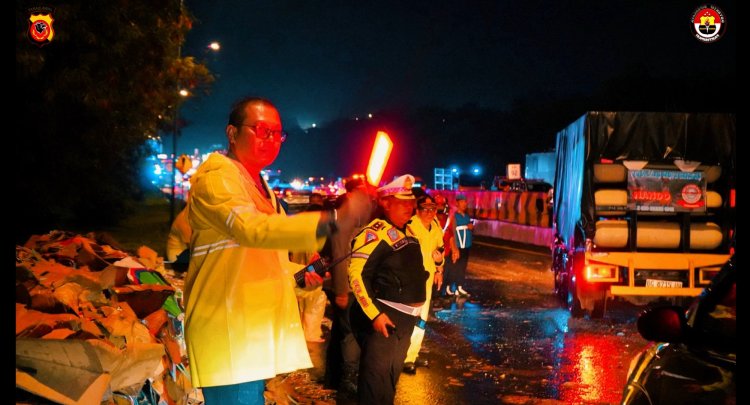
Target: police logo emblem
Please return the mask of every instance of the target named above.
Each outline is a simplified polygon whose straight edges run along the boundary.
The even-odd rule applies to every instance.
[[[51,13],[32,13],[29,18],[29,28],[27,32],[29,38],[32,42],[40,47],[46,45],[53,40],[55,33],[52,24],[54,22]]]
[[[387,234],[391,241],[394,242],[399,239],[399,234],[396,228],[390,228],[387,232]]]
[[[707,43],[714,42],[721,38],[726,30],[725,14],[717,6],[708,4],[697,8],[693,13],[691,20],[693,28],[693,33],[696,39],[702,42]]]
[[[365,237],[365,244],[369,244],[370,243],[378,240],[379,239],[376,233],[370,230],[366,230]]]

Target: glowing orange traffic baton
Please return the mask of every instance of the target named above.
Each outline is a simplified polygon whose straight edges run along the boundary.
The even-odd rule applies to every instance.
[[[388,134],[383,131],[378,131],[375,140],[367,167],[366,174],[367,183],[374,187],[378,186],[393,147],[393,144]],[[336,259],[329,263],[325,257],[321,257],[316,260],[295,273],[294,278],[299,287],[305,287],[305,279],[304,277],[306,272],[315,272],[323,278],[326,272],[345,259],[349,257],[358,250],[372,242],[377,241],[375,239],[368,242],[356,249],[351,251],[345,255]],[[369,190],[374,192],[374,189]]]
[[[391,153],[393,146],[393,144],[388,134],[383,131],[378,131],[373,146],[366,172],[366,178],[368,183],[374,187],[378,186]]]

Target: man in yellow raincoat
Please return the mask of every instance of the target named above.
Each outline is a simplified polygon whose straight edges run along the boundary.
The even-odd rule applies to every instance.
[[[293,274],[303,266],[288,261],[288,250],[315,251],[321,248],[326,238],[339,228],[343,231],[352,227],[358,216],[370,214],[370,199],[363,193],[338,211],[308,212],[287,217],[277,198],[261,176],[261,170],[275,160],[286,137],[278,111],[269,101],[258,98],[245,98],[234,105],[225,131],[229,144],[227,157],[215,152],[200,166],[192,178],[188,217],[192,229],[190,262],[184,293],[186,308],[185,329],[192,384],[202,388],[206,405],[229,404],[263,404],[264,381],[279,374],[312,367],[301,325],[294,289]],[[322,279],[314,273],[306,273],[307,285],[321,284]]]

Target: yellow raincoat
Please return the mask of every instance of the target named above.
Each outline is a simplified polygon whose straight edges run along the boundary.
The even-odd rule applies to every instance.
[[[293,273],[303,267],[288,261],[288,250],[319,251],[325,239],[315,237],[320,212],[309,212],[287,217],[273,196],[270,202],[259,190],[254,179],[239,162],[214,152],[199,168],[191,180],[192,186],[189,205],[189,221],[193,232],[191,240],[191,258],[184,291],[186,306],[185,331],[193,386],[201,387],[227,385],[272,378],[278,374],[312,367],[301,325],[294,289]],[[263,183],[270,194],[274,193]]]
[[[433,219],[429,230],[425,227],[418,215],[411,217],[410,226],[415,236],[419,242],[422,254],[424,267],[429,274],[426,284],[427,299],[426,302],[430,301],[435,272],[438,265],[433,261],[432,252],[437,249],[443,247],[443,232],[437,220]],[[444,260],[440,265],[444,264]],[[424,305],[428,308],[430,306]]]
[[[187,215],[188,211],[187,206],[178,214],[172,224],[168,235],[166,249],[166,256],[168,261],[175,261],[180,254],[186,249],[188,249],[191,235],[191,229],[189,224]]]
[[[445,257],[442,263],[436,264],[433,259],[432,252],[437,249],[444,247],[443,236],[443,232],[437,220],[433,218],[430,229],[427,229],[418,215],[411,217],[410,227],[419,242],[422,254],[424,268],[429,274],[426,284],[426,298],[419,317],[426,322],[429,316],[431,296],[433,288],[434,277],[438,266],[445,264]],[[420,351],[425,331],[424,327],[415,327],[411,339],[411,343],[406,356],[405,362],[415,362]]]

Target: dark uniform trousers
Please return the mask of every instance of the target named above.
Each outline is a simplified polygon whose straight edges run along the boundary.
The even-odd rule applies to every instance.
[[[445,266],[446,270],[445,279],[441,291],[445,291],[446,286],[450,286],[454,293],[458,286],[465,286],[466,276],[466,272],[468,265],[471,248],[459,248],[459,259],[454,263],[448,257]]]
[[[356,376],[358,371],[360,356],[360,348],[354,336],[350,322],[350,313],[353,308],[359,307],[355,300],[354,294],[350,292],[347,308],[341,309],[335,303],[335,295],[331,292],[328,299],[332,302],[333,316],[330,339],[326,352],[326,368],[324,376],[324,387],[341,391],[351,390],[356,392]]]
[[[360,404],[367,405],[384,405],[393,404],[395,396],[395,390],[411,341],[412,332],[419,317],[409,315],[385,305],[380,306],[396,326],[396,330],[387,338],[372,328],[372,322],[364,313],[359,305],[353,305],[351,310],[352,324],[358,342],[362,350],[360,360],[358,387],[358,399]]]

